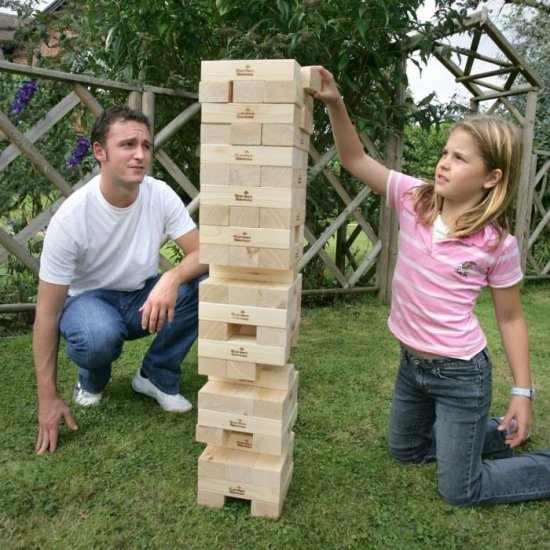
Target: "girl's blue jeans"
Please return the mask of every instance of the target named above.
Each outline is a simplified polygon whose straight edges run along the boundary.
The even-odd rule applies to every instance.
[[[148,336],[149,332],[141,328],[141,308],[159,277],[148,279],[142,289],[130,292],[99,289],[85,292],[75,297],[67,297],[60,323],[60,331],[66,342],[67,355],[78,365],[79,382],[84,389],[92,393],[100,393],[110,380],[112,363],[121,355],[124,342]],[[173,395],[178,393],[181,374],[181,364],[195,340],[198,332],[198,286],[204,275],[179,287],[173,323],[166,322],[161,331],[157,333],[145,355],[141,366],[145,374],[156,387],[165,393]]]
[[[550,497],[550,449],[515,456],[505,443],[503,434],[497,430],[499,422],[496,418],[489,418],[492,382],[492,364],[486,349],[467,361],[447,358],[430,360],[413,355],[402,347],[400,364],[393,399],[389,432],[389,447],[391,455],[402,462],[425,462],[436,459],[439,492],[447,503],[462,506],[484,505],[515,502]]]

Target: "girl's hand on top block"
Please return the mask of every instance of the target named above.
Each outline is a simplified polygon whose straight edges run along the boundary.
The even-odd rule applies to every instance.
[[[338,89],[334,78],[331,72],[321,66],[315,66],[315,69],[318,70],[321,76],[322,84],[322,90],[313,94],[314,98],[322,101],[328,105],[342,101],[342,97]]]

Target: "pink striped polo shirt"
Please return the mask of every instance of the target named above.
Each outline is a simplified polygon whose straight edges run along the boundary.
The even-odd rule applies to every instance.
[[[453,358],[468,359],[486,347],[486,338],[473,311],[480,291],[486,286],[506,288],[518,283],[522,278],[518,245],[515,237],[509,234],[495,251],[490,249],[490,244],[495,242],[496,230],[490,225],[470,237],[433,239],[433,228],[417,223],[409,190],[423,183],[419,180],[394,171],[389,174],[387,185],[387,204],[396,209],[399,222],[399,250],[392,285],[392,302],[388,326],[393,335],[406,346],[425,352]]]

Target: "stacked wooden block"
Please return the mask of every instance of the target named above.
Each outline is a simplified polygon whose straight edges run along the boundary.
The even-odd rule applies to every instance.
[[[280,513],[293,471],[293,426],[296,418],[298,374],[293,364],[288,363],[290,349],[299,335],[301,279],[296,265],[302,253],[309,140],[313,119],[313,97],[308,93],[320,87],[319,73],[310,67],[301,68],[295,60],[248,60],[244,61],[206,61],[202,62],[199,98],[202,105],[201,150],[200,261],[210,264],[210,277],[201,283],[199,299],[199,373],[209,376],[208,381],[199,392],[196,438],[207,445],[198,462],[198,502],[208,506],[223,507],[227,496],[251,500],[251,515],[277,517]]]

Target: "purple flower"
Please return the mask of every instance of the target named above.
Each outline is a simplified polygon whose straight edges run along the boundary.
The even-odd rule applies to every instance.
[[[77,139],[77,143],[71,152],[65,166],[69,169],[75,168],[76,166],[81,164],[89,149],[91,145],[90,141],[86,138],[79,136]]]
[[[18,115],[23,109],[27,107],[31,100],[38,87],[37,80],[28,80],[23,82],[20,88],[17,93],[15,98],[11,105],[12,115]]]

